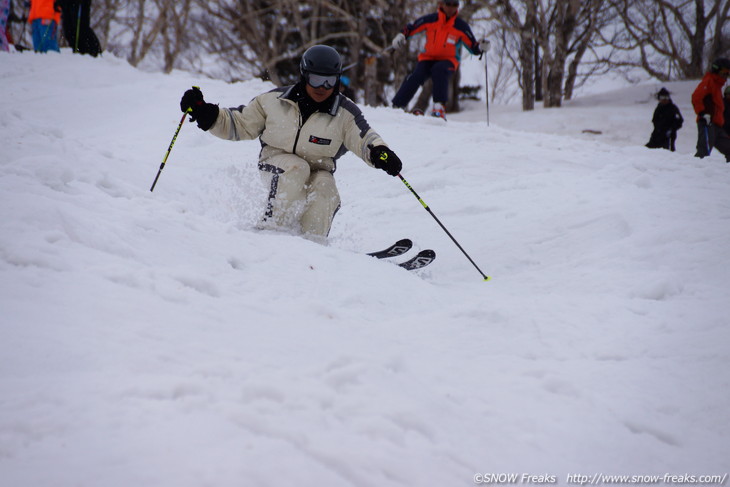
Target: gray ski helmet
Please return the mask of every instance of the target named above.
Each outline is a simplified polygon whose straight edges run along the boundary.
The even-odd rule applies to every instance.
[[[303,76],[306,73],[313,73],[327,75],[340,75],[342,71],[342,61],[340,55],[334,48],[324,45],[316,45],[307,49],[302,56],[300,63],[300,72]]]
[[[718,58],[712,63],[711,68],[711,73],[719,73],[722,69],[730,71],[730,61],[726,58]]]

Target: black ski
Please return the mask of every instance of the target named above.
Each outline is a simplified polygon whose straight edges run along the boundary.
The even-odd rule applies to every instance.
[[[420,251],[417,255],[410,259],[397,265],[407,270],[414,270],[422,268],[432,263],[436,256],[435,252],[430,249]]]
[[[402,255],[409,251],[413,245],[412,241],[409,239],[402,239],[397,242],[386,249],[375,252],[369,253],[366,255],[372,256],[378,259],[382,259],[386,258],[395,257]]]
[[[409,239],[402,239],[385,249],[367,254],[378,259],[382,259],[401,256],[413,248],[413,242]],[[432,263],[436,256],[435,251],[429,249],[421,251],[416,255],[408,260],[397,265],[407,270],[414,270],[422,268]]]

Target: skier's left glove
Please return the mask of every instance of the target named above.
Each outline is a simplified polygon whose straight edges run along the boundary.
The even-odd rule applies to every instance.
[[[190,110],[191,117],[190,121],[196,121],[199,128],[205,131],[209,130],[213,125],[217,119],[219,112],[219,106],[205,102],[203,96],[202,92],[198,87],[194,87],[185,92],[180,102],[181,112],[187,112]]]
[[[370,149],[370,160],[374,167],[383,170],[392,176],[397,176],[400,172],[402,168],[402,163],[398,156],[391,150],[387,147],[383,145],[373,147],[371,144]]]
[[[485,54],[489,51],[491,46],[491,42],[487,39],[483,39],[477,43],[477,47],[480,52],[477,54]]]

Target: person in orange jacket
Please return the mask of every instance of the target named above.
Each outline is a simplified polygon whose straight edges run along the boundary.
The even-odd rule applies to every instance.
[[[725,121],[724,128],[725,132],[730,135],[730,84],[724,88],[724,113],[723,111]]]
[[[719,58],[712,63],[709,71],[703,78],[693,93],[691,98],[694,109],[697,115],[698,135],[697,150],[695,157],[703,158],[709,155],[714,147],[725,156],[726,162],[730,162],[730,137],[723,128],[724,122],[724,107],[722,89],[730,76],[730,60],[723,58]]]
[[[60,52],[58,41],[58,28],[60,21],[60,13],[54,8],[54,0],[31,0],[31,5],[28,17],[28,21],[31,25],[34,51],[39,52],[46,52],[50,50]]]
[[[473,34],[467,22],[458,17],[459,0],[444,0],[438,2],[438,12],[423,16],[407,26],[392,40],[392,48],[397,49],[405,45],[407,38],[424,31],[427,37],[424,52],[419,54],[416,68],[403,82],[392,101],[393,107],[405,109],[418,89],[429,77],[433,81],[433,107],[431,116],[445,118],[444,104],[448,101],[448,83],[451,76],[459,66],[460,48],[463,44],[473,55],[480,55],[484,50]]]

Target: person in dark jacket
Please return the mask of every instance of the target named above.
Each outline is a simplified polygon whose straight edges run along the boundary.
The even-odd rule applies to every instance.
[[[90,18],[91,0],[55,0],[56,6],[60,9],[62,16],[62,23],[64,36],[70,47],[76,52],[83,54],[88,54],[94,57],[98,56],[102,51],[100,43],[97,36],[90,26]]]
[[[723,129],[725,124],[722,88],[730,76],[730,60],[726,58],[719,58],[712,63],[710,69],[705,75],[693,93],[691,99],[697,118],[698,133],[697,150],[695,157],[702,158],[709,156],[714,147],[725,156],[726,162],[730,162],[730,136]]]
[[[356,95],[354,91],[351,87],[351,81],[349,77],[343,74],[340,78],[340,92],[354,102],[357,103]]]
[[[675,151],[675,143],[678,131],[683,125],[683,118],[677,106],[672,102],[669,91],[665,88],[661,88],[657,95],[658,104],[654,112],[652,120],[654,128],[646,147],[651,148],[663,148],[671,151]]]

